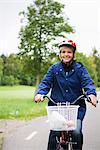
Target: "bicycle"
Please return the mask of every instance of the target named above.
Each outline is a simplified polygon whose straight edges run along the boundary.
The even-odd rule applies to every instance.
[[[72,141],[72,137],[71,132],[76,129],[77,123],[77,116],[78,108],[79,106],[77,104],[79,100],[85,100],[91,103],[92,103],[91,99],[84,94],[84,95],[79,96],[73,103],[57,103],[54,101],[49,97],[45,95],[43,97],[44,100],[46,98],[51,101],[56,105],[54,106],[48,106],[46,107],[49,121],[50,121],[50,129],[54,131],[60,131],[60,137],[59,139],[56,135],[56,144],[57,142],[56,150],[73,150],[73,144],[77,144],[77,143]],[[59,117],[59,119],[57,120],[57,117]],[[57,121],[58,121],[60,122],[58,123]],[[59,125],[59,126],[56,125],[60,124]],[[97,102],[98,104],[98,101]]]

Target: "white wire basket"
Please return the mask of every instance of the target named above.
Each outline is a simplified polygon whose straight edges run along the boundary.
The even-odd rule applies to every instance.
[[[50,130],[59,131],[66,131],[75,130],[77,126],[77,121],[78,107],[80,106],[74,105],[66,105],[64,106],[48,106],[46,107],[47,111],[48,119],[50,123]]]

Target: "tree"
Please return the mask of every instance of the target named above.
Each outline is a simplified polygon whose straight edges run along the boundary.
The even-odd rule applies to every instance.
[[[41,67],[45,62],[45,61],[49,56],[51,52],[51,50],[49,46],[51,41],[55,40],[55,38],[60,36],[64,36],[64,33],[67,33],[74,32],[72,27],[68,24],[67,20],[64,19],[62,13],[64,7],[61,3],[55,2],[52,0],[48,0],[48,2],[47,4],[45,0],[36,0],[28,7],[27,8],[27,12],[22,12],[19,14],[24,16],[23,20],[27,23],[24,26],[23,24],[19,33],[20,43],[19,47],[20,51],[20,55],[24,55],[28,56],[29,54],[33,59],[31,66],[32,65],[34,69],[34,74],[36,77],[36,86],[39,84],[40,80],[41,71]]]

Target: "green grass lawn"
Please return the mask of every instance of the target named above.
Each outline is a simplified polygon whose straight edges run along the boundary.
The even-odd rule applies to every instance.
[[[39,103],[37,103],[33,102],[34,92],[34,87],[28,86],[11,86],[13,87],[7,86],[1,86],[0,89],[0,119],[16,119],[14,118],[21,119],[32,119],[34,117],[46,115],[46,111],[45,107],[47,102]]]

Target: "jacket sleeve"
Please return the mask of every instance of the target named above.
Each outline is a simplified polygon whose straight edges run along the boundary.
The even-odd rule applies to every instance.
[[[53,65],[52,65],[47,72],[47,73],[44,77],[40,84],[39,83],[39,87],[36,93],[36,94],[40,94],[44,95],[48,94],[48,93],[50,90],[52,86],[53,82],[53,74],[54,76],[53,69]]]
[[[79,70],[80,74],[81,86],[83,90],[84,88],[84,90],[86,94],[86,95],[90,95],[91,94],[96,95],[96,88],[93,81],[88,72],[84,65],[82,65]]]

